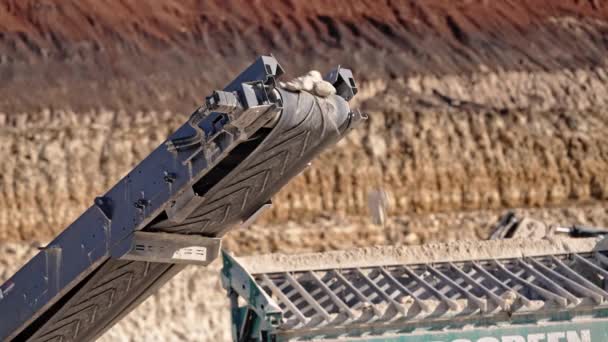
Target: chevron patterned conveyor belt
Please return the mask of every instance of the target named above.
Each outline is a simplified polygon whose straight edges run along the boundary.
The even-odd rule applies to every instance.
[[[278,336],[277,340],[344,337],[371,336],[384,332],[412,331],[420,327],[446,328],[477,324],[483,319],[484,324],[513,321],[526,315],[550,317],[554,314],[563,318],[569,316],[562,313],[584,312],[608,308],[608,247],[595,238],[577,239],[556,239],[550,240],[523,240],[465,241],[453,243],[418,246],[368,248],[356,250],[296,255],[270,255],[235,259],[229,255],[224,255],[223,283],[230,293],[239,295],[249,301],[249,308],[270,318],[265,328]],[[251,290],[247,284],[248,277],[252,281],[251,286],[260,291]],[[248,293],[239,292],[247,286]]]
[[[246,223],[269,205],[271,196],[308,165],[313,158],[341,138],[363,118],[359,112],[349,110],[348,101],[357,91],[350,69],[337,68],[326,75],[324,87],[336,90],[324,97],[313,95],[309,92],[282,89],[276,80],[284,72],[274,57],[263,56],[258,59],[222,91],[215,91],[187,122],[103,196],[97,198],[89,209],[0,288],[0,341],[86,341],[95,339],[179,271],[187,264],[207,264],[218,256],[220,238],[233,227]]]

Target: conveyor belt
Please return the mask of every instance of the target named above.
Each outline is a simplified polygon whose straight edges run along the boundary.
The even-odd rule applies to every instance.
[[[337,94],[322,98],[306,92],[290,92],[278,87],[275,80],[284,72],[274,57],[261,57],[222,91],[217,91],[207,98],[207,103],[193,113],[192,117],[163,144],[155,150],[104,196],[98,197],[89,209],[0,288],[0,340],[81,341],[93,340],[189,263],[205,265],[217,257],[221,237],[232,228],[253,218],[270,204],[269,199],[293,177],[302,171],[315,156],[342,137],[363,117],[357,112],[351,112],[347,102],[357,91],[350,70],[337,68],[326,77],[337,88]]]

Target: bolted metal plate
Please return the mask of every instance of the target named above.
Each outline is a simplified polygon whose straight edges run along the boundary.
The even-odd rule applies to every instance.
[[[218,257],[221,244],[221,238],[214,238],[192,235],[161,233],[154,233],[139,231],[134,233],[130,251],[120,259],[128,260],[181,264],[190,264],[207,265]]]

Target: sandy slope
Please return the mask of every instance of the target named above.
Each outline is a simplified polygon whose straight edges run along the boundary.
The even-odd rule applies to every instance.
[[[77,110],[99,107],[134,110],[143,108],[157,110],[190,111],[210,88],[223,85],[258,54],[274,53],[294,74],[314,67],[324,69],[338,63],[356,68],[359,79],[391,79],[420,74],[442,75],[467,73],[482,69],[499,70],[545,71],[601,65],[608,49],[608,5],[601,1],[553,0],[518,0],[500,1],[478,0],[381,1],[365,0],[339,2],[339,7],[327,1],[270,1],[178,0],[149,2],[109,0],[57,1],[2,0],[0,8],[0,111],[28,111],[45,107],[62,108],[68,106]]]

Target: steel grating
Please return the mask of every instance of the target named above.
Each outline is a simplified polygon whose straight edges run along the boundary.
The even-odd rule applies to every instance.
[[[352,327],[371,323],[405,321],[417,322],[438,320],[455,317],[490,316],[506,314],[510,317],[517,314],[592,309],[605,306],[608,298],[608,257],[602,252],[517,258],[501,260],[484,260],[453,263],[449,262],[430,264],[407,265],[253,274],[256,283],[282,310],[283,320],[276,328],[284,331],[291,330],[339,327]]]

